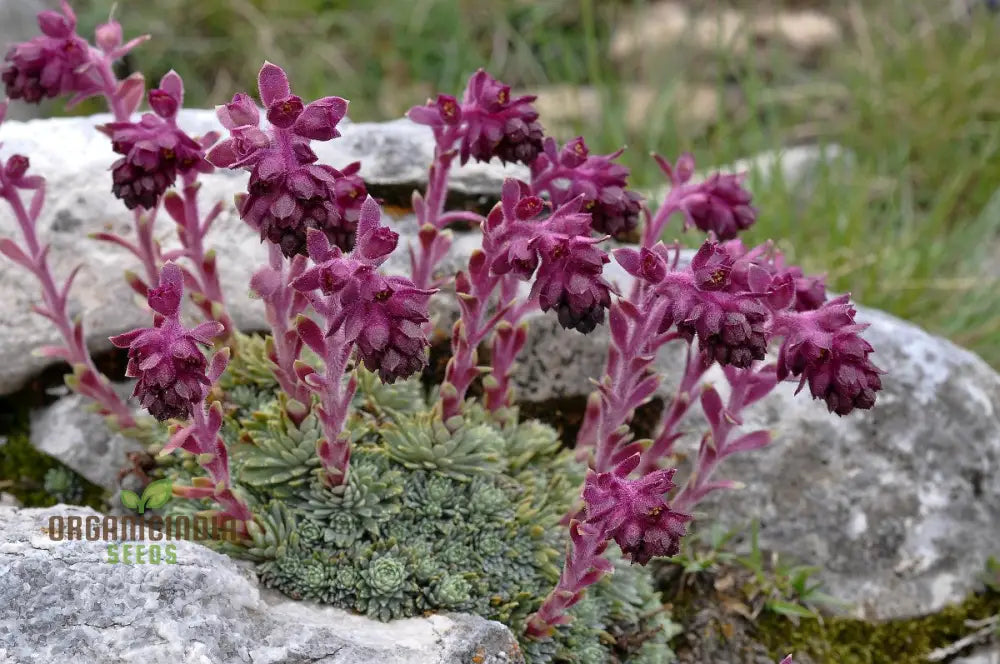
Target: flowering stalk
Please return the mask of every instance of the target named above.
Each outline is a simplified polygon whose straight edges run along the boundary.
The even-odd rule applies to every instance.
[[[711,429],[702,436],[694,467],[680,491],[673,498],[672,507],[682,512],[690,512],[706,496],[715,490],[738,488],[740,484],[730,480],[711,480],[714,472],[720,463],[733,454],[759,449],[771,443],[772,434],[764,429],[745,434],[731,440],[738,427],[742,422],[741,411],[770,392],[777,383],[772,364],[759,369],[736,370],[730,367],[725,368],[725,374],[731,388],[730,396],[725,405],[714,387],[708,386],[700,394],[700,404]]]
[[[327,323],[326,333],[312,319],[300,314],[296,322],[297,335],[325,362],[322,371],[296,360],[294,367],[297,377],[321,399],[317,412],[324,435],[317,443],[317,452],[323,464],[328,485],[339,485],[346,481],[350,454],[350,437],[344,428],[350,403],[358,383],[353,373],[345,383],[343,378],[354,347],[362,363],[386,384],[413,375],[425,367],[427,342],[422,325],[428,321],[427,306],[433,291],[417,288],[411,280],[401,277],[386,277],[376,271],[397,247],[398,234],[381,225],[379,205],[369,195],[361,207],[354,250],[347,255],[331,244],[323,232],[310,228],[307,240],[309,258],[315,264],[292,282],[293,287],[307,296],[313,308]]]
[[[309,303],[307,298],[292,287],[292,283],[305,271],[308,262],[305,256],[296,256],[287,262],[277,245],[268,243],[269,265],[259,269],[251,278],[250,287],[264,302],[266,315],[272,334],[268,341],[268,354],[272,364],[272,370],[282,390],[293,400],[303,407],[288,412],[297,425],[307,416],[311,405],[310,391],[299,379],[294,367],[301,353],[303,342],[293,324],[300,314],[304,312]]]
[[[512,406],[514,399],[510,381],[514,364],[517,356],[523,348],[527,339],[527,324],[520,321],[526,314],[538,307],[537,299],[530,299],[524,302],[515,303],[504,311],[502,318],[495,327],[491,343],[491,361],[490,372],[483,380],[486,408],[493,412]],[[500,301],[510,303],[516,300],[520,281],[514,276],[509,274],[500,279]]]
[[[191,298],[207,318],[218,321],[224,328],[224,338],[231,340],[235,326],[226,308],[217,268],[215,250],[204,250],[204,239],[216,219],[222,211],[221,202],[215,204],[203,219],[200,214],[197,197],[200,186],[194,173],[187,173],[182,176],[183,184],[182,193],[168,192],[164,198],[164,207],[177,224],[178,237],[183,247],[180,251],[168,252],[164,258],[172,260],[182,256],[191,260],[193,271],[185,270],[186,280],[191,289]]]
[[[548,636],[556,626],[568,623],[567,609],[581,599],[587,588],[613,569],[613,565],[602,555],[611,539],[618,544],[624,556],[634,562],[644,566],[654,557],[675,555],[679,550],[679,542],[691,517],[668,506],[663,496],[674,487],[672,480],[674,470],[658,470],[635,479],[627,479],[640,463],[639,454],[635,453],[624,459],[607,472],[588,472],[583,493],[585,509],[582,521],[573,520],[570,525],[570,539],[563,571],[555,588],[545,599],[538,611],[529,618],[526,633],[535,638]]]
[[[657,469],[661,462],[673,453],[674,445],[683,435],[679,428],[680,423],[695,403],[699,403],[702,389],[700,379],[711,366],[703,354],[699,352],[694,344],[688,344],[684,371],[677,389],[658,427],[659,433],[642,456],[639,472],[644,473]]]
[[[222,404],[217,401],[206,409],[205,400],[227,366],[230,351],[227,346],[215,353],[209,364],[198,345],[210,346],[213,338],[223,332],[223,325],[212,320],[190,329],[180,323],[180,306],[183,296],[183,273],[175,263],[167,263],[162,270],[158,287],[149,290],[147,301],[154,314],[153,327],[138,328],[110,339],[115,346],[128,349],[129,360],[125,375],[138,378],[133,395],[158,420],[183,419],[189,422],[175,428],[161,455],[180,448],[194,454],[198,463],[206,470],[208,477],[197,480],[191,487],[175,487],[176,495],[191,499],[212,498],[223,507],[217,516],[224,520],[247,521],[252,518],[249,508],[232,492],[227,450],[219,434],[222,424]]]
[[[292,92],[285,71],[273,64],[265,62],[258,75],[258,89],[270,126],[266,131],[260,128],[260,112],[247,94],[236,94],[230,103],[217,107],[217,116],[231,136],[211,147],[206,160],[217,167],[251,171],[247,193],[236,196],[240,216],[269,243],[269,264],[256,272],[250,285],[264,300],[273,336],[271,357],[280,386],[297,405],[288,412],[294,421],[301,421],[309,411],[311,387],[327,395],[321,418],[328,441],[322,441],[320,454],[331,476],[342,482],[348,461],[344,454],[330,451],[339,438],[343,422],[339,381],[331,379],[327,387],[307,385],[296,367],[302,347],[301,330],[291,326],[305,310],[310,300],[291,286],[305,274],[310,243],[327,259],[331,244],[339,250],[350,250],[355,244],[361,204],[366,195],[365,185],[357,175],[359,164],[353,164],[341,171],[316,163],[318,159],[310,147],[311,140],[327,141],[340,136],[337,125],[346,113],[348,102],[338,97],[326,97],[307,104]],[[316,343],[327,363],[327,372],[342,373],[347,360],[329,354],[321,333]],[[324,237],[325,249],[319,239],[308,239],[317,232]],[[312,373],[314,382],[320,378]]]
[[[569,523],[570,543],[568,547],[563,569],[556,587],[547,595],[536,613],[529,617],[525,631],[526,635],[531,638],[542,638],[549,637],[559,625],[568,624],[571,620],[567,614],[568,610],[583,598],[586,588],[600,580],[604,575],[613,572],[613,564],[603,556],[609,542],[607,534],[600,531],[596,525],[574,520]]]
[[[602,278],[603,265],[610,260],[604,252],[595,246],[601,239],[590,238],[590,216],[579,212],[581,197],[554,210],[546,219],[536,219],[546,206],[540,197],[531,195],[527,184],[509,178],[503,185],[501,200],[483,222],[483,246],[469,257],[468,275],[461,273],[455,277],[461,315],[454,328],[452,338],[452,354],[441,389],[442,415],[446,421],[460,412],[467,390],[480,371],[476,363],[476,350],[513,305],[512,301],[501,301],[491,315],[488,307],[496,288],[507,274],[521,281],[533,281],[528,303],[537,302],[542,311],[555,310],[560,324],[584,333],[592,331],[604,318],[604,310],[610,303],[610,285]],[[503,384],[513,359],[502,358],[503,377],[497,380],[497,387]],[[509,285],[505,293],[516,292]]]
[[[71,366],[74,374],[66,379],[67,385],[79,393],[94,400],[102,414],[109,416],[118,428],[131,429],[139,426],[130,410],[117,394],[106,377],[97,370],[86,346],[83,322],[72,318],[68,306],[68,294],[79,268],[74,268],[64,282],[58,286],[47,260],[49,247],[40,242],[37,232],[37,225],[45,200],[45,180],[40,176],[28,174],[29,159],[21,155],[14,155],[5,161],[0,160],[0,195],[9,206],[17,222],[21,234],[22,246],[9,238],[0,238],[0,253],[33,274],[41,287],[43,304],[32,306],[33,311],[51,321],[59,332],[63,342],[63,346],[44,346],[37,351],[40,355],[66,360]],[[25,208],[20,191],[32,192],[29,208]],[[0,124],[2,124],[7,108],[7,101],[0,103]]]
[[[435,138],[435,150],[425,194],[414,193],[413,205],[419,227],[419,247],[410,249],[411,266],[414,283],[423,289],[431,284],[434,268],[446,254],[451,244],[451,235],[442,230],[450,223],[465,220],[479,225],[483,218],[476,213],[461,211],[444,213],[448,175],[455,157],[464,165],[470,157],[485,163],[497,156],[504,162],[520,162],[530,165],[539,154],[542,145],[542,129],[533,105],[534,95],[511,98],[510,88],[480,69],[469,79],[460,104],[454,96],[441,94],[434,100],[410,109],[407,114],[412,121],[432,127]]]
[[[647,221],[643,230],[641,244],[649,249],[660,239],[666,224],[676,211],[684,215],[683,230],[694,226],[706,233],[712,232],[718,240],[724,241],[732,239],[741,231],[751,226],[756,220],[757,210],[750,205],[751,195],[742,185],[746,174],[731,175],[716,173],[703,182],[695,184],[689,182],[694,174],[694,160],[692,155],[684,153],[673,166],[661,155],[654,155],[654,159],[669,180],[671,187],[666,198],[654,216],[645,211]]]

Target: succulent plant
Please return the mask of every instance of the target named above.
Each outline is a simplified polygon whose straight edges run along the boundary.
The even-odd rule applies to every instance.
[[[253,375],[243,363],[253,358],[236,358],[218,384],[230,386],[222,396],[230,406],[221,431],[230,455],[234,491],[244,496],[254,515],[245,544],[212,543],[232,555],[256,561],[261,582],[296,598],[319,600],[381,620],[420,615],[427,611],[470,611],[520,629],[558,577],[564,538],[559,522],[572,505],[572,485],[582,483],[584,467],[563,450],[551,426],[492,415],[483,408],[470,408],[461,426],[450,432],[432,412],[416,379],[384,386],[360,368],[354,413],[349,424],[355,444],[347,483],[334,487],[324,483],[313,445],[323,434],[311,415],[297,425],[288,418],[271,387],[238,382]],[[524,644],[530,662],[607,661],[612,655],[604,635],[613,627],[638,639],[649,630],[643,662],[669,661],[666,632],[653,631],[650,607],[660,605],[649,571],[622,563],[616,573],[616,584],[602,581],[573,614],[578,620],[546,641]],[[159,472],[187,484],[202,471],[189,457],[165,458]],[[166,508],[174,513],[190,513],[206,507],[207,501],[174,500]],[[254,396],[244,408],[227,394],[238,389]],[[622,595],[618,586],[627,586],[630,594]]]

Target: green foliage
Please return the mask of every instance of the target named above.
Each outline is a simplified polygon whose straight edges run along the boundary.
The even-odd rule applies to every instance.
[[[1,405],[12,407],[0,417],[0,424],[6,425],[0,440],[0,491],[12,494],[26,507],[46,507],[62,502],[87,505],[99,510],[105,508],[106,492],[48,455],[41,452],[31,444],[28,433],[28,409],[7,401]]]
[[[470,401],[465,420],[447,428],[429,408],[417,381],[384,386],[362,369],[349,427],[354,445],[347,483],[331,488],[321,481],[314,447],[321,433],[312,415],[297,426],[283,412],[270,387],[240,383],[249,374],[237,366],[238,377],[227,376],[226,402],[231,405],[222,432],[230,454],[234,490],[244,496],[255,515],[246,543],[216,543],[226,553],[255,561],[262,582],[293,597],[327,602],[383,621],[433,611],[468,611],[506,623],[518,633],[559,577],[567,532],[560,523],[582,481],[584,469],[560,446],[555,430],[536,422],[518,423],[514,410],[495,418]],[[575,609],[576,620],[548,641],[522,644],[530,662],[668,662],[673,657],[666,643],[674,630],[647,570],[617,560],[616,579],[601,581]],[[163,461],[162,474],[180,484],[201,472],[190,456],[179,452]],[[207,503],[174,499],[165,508],[172,513],[189,513],[208,507]],[[270,394],[270,402],[245,410],[228,393],[247,387],[240,403],[255,404],[263,399],[252,391]]]
[[[828,617],[823,620],[805,620],[793,625],[784,617],[774,613],[763,613],[757,624],[757,636],[769,649],[775,659],[791,651],[817,662],[836,662],[840,664],[922,664],[928,661],[926,656],[936,649],[950,646],[970,633],[969,621],[982,621],[1000,613],[1000,594],[989,592],[969,596],[961,604],[950,605],[931,615],[873,623],[849,617]]]
[[[83,487],[78,474],[63,466],[57,466],[46,471],[44,478],[44,490],[61,503],[74,504],[79,502],[83,496]]]

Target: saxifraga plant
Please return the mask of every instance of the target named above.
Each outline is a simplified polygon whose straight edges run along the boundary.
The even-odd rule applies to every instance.
[[[335,139],[349,103],[335,96],[303,103],[279,66],[265,62],[258,79],[260,107],[245,93],[216,109],[227,136],[190,137],[177,124],[184,83],[171,71],[147,94],[141,74],[117,81],[110,65],[146,38],[124,43],[114,20],[98,27],[94,47],[77,34],[74,14],[64,2],[62,11],[39,14],[42,35],[8,50],[0,75],[8,97],[34,103],[45,97],[105,97],[115,119],[102,127],[120,158],[112,167],[112,193],[135,213],[135,238],[97,234],[137,255],[146,274],[125,276],[153,312],[152,326],[111,338],[130,355],[127,374],[137,380],[134,396],[156,422],[134,417],[87,355],[82,323],[68,314],[72,276],[58,284],[35,226],[44,205],[45,182],[20,154],[0,162],[0,193],[17,220],[21,240],[0,239],[0,252],[37,276],[43,296],[35,311],[53,321],[65,343],[41,352],[71,362],[67,385],[92,399],[113,426],[162,440],[160,474],[173,482],[173,511],[199,511],[236,524],[237,540],[218,544],[231,554],[257,561],[263,581],[295,597],[324,601],[383,620],[437,610],[470,611],[503,621],[519,633],[529,662],[667,662],[673,628],[643,567],[654,558],[675,555],[694,508],[708,493],[738,485],[714,476],[725,457],[769,445],[769,432],[741,430],[741,412],[790,377],[838,415],[873,407],[881,382],[847,296],[828,300],[823,281],[787,264],[771,243],[747,249],[737,237],[758,218],[741,176],[717,174],[696,183],[690,154],[672,162],[656,157],[672,188],[655,214],[627,184],[628,170],[611,155],[591,155],[582,137],[560,146],[545,134],[529,95],[520,97],[481,69],[472,76],[461,99],[444,94],[410,110],[409,118],[434,132],[435,150],[425,191],[412,197],[418,228],[409,278],[378,270],[400,243],[353,165],[340,171],[319,162],[309,143]],[[588,334],[607,323],[610,339],[606,369],[589,401],[574,452],[562,450],[552,428],[519,418],[509,378],[527,337],[524,316],[533,309],[551,312],[568,332]],[[236,198],[237,212],[269,248],[269,259],[249,284],[263,301],[272,333],[265,341],[243,336],[233,326],[205,236],[222,207],[200,213],[198,177],[219,167],[249,171],[247,191]],[[530,165],[531,181],[506,180],[499,202],[487,216],[444,208],[453,163],[496,159]],[[636,408],[651,398],[660,383],[652,358],[666,343],[686,344],[688,361],[677,392],[652,439],[635,440],[629,425]],[[430,299],[452,284],[460,307],[443,384],[428,394],[414,377],[427,365]],[[682,435],[679,423],[697,403],[707,422],[692,471],[681,482],[668,464]],[[483,242],[455,276],[440,272],[455,221],[477,225]],[[674,217],[708,235],[690,262],[659,240]],[[182,247],[163,252],[152,232],[161,208],[175,222]],[[712,364],[719,364],[729,385],[727,398],[701,379]],[[181,318],[185,290],[206,320],[189,326]],[[631,284],[611,284],[603,272],[613,259],[632,277]],[[641,242],[606,253],[604,240],[636,233]],[[467,396],[475,380],[482,380],[482,399]],[[480,366],[478,352],[488,346],[491,366]],[[145,95],[151,111],[132,118]],[[764,359],[771,347],[779,348],[775,364]]]

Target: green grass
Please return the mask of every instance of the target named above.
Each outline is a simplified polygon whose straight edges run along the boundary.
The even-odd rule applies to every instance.
[[[155,38],[136,52],[129,65],[155,79],[173,66],[186,78],[189,105],[210,106],[227,100],[234,91],[253,89],[255,71],[265,57],[287,67],[302,96],[337,94],[351,100],[354,119],[375,120],[396,117],[437,90],[459,92],[467,75],[480,65],[518,88],[535,89],[559,82],[594,87],[604,109],[562,129],[561,140],[581,132],[596,151],[630,146],[624,159],[633,169],[635,186],[654,187],[660,175],[647,155],[652,150],[671,156],[690,149],[702,166],[720,164],[760,151],[805,141],[841,144],[853,153],[852,167],[823,172],[806,197],[776,179],[754,187],[761,216],[750,240],[774,239],[810,271],[827,272],[831,289],[851,291],[861,303],[890,311],[974,349],[1000,367],[1000,269],[985,277],[987,261],[1000,257],[1000,67],[1000,20],[985,13],[963,24],[946,20],[940,1],[883,0],[860,3],[784,1],[828,8],[845,26],[844,44],[805,67],[776,44],[739,54],[721,44],[718,54],[704,54],[681,42],[664,54],[616,64],[606,55],[611,29],[642,3],[606,0],[481,2],[462,0],[160,0],[155,3],[121,2],[118,12],[128,34],[150,31]],[[673,91],[691,78],[716,88],[719,100],[717,120],[692,127]],[[631,129],[626,129],[629,79],[659,92],[647,115]],[[108,12],[111,0],[77,2],[87,30]],[[754,10],[767,2],[730,3]],[[165,17],[184,16],[182,27]]]

